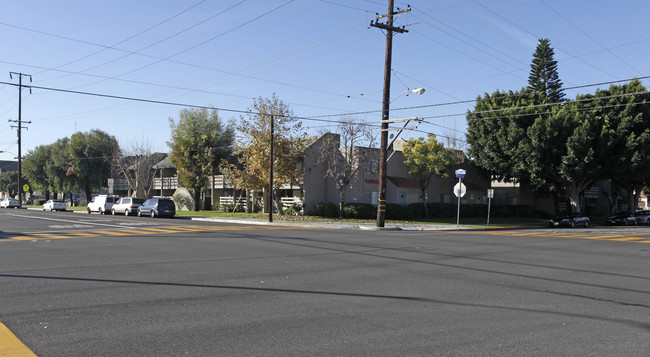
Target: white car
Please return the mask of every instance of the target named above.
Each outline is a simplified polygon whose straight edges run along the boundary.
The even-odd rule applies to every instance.
[[[122,197],[112,206],[111,211],[112,215],[121,214],[123,213],[126,216],[137,213],[137,209],[141,204],[145,202],[145,199],[140,198]]]
[[[113,204],[118,201],[119,198],[117,196],[103,195],[99,195],[94,197],[93,197],[91,202],[89,202],[87,206],[87,210],[88,214],[93,212],[97,212],[100,214],[104,214],[111,211]]]
[[[11,198],[6,198],[1,200],[0,201],[0,207],[5,208],[19,208],[20,206],[20,204],[18,200]]]
[[[61,211],[65,211],[68,209],[67,208],[66,204],[60,201],[56,200],[47,200],[43,206],[43,211],[54,211],[52,210]]]

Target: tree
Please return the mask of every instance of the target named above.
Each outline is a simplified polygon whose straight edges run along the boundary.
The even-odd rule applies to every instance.
[[[155,171],[152,167],[164,158],[166,154],[157,153],[153,153],[149,142],[139,142],[131,145],[125,148],[120,148],[113,156],[113,164],[118,174],[126,180],[130,190],[137,197],[142,197],[149,198],[150,191],[154,186]]]
[[[428,134],[428,140],[421,138],[408,140],[404,145],[402,151],[406,159],[406,163],[409,168],[409,174],[417,177],[423,200],[425,218],[428,214],[426,190],[431,182],[431,177],[435,174],[443,178],[448,176],[447,169],[464,161],[464,155],[460,152],[451,148],[445,148],[443,144],[438,142],[434,134]]]
[[[249,109],[250,114],[246,117],[241,117],[240,123],[237,128],[242,134],[240,145],[237,150],[239,159],[237,164],[229,165],[228,176],[238,188],[248,190],[267,189],[270,181],[270,134],[271,120],[274,121],[274,188],[278,189],[284,185],[298,186],[303,176],[303,170],[302,165],[304,154],[306,134],[302,130],[302,123],[294,117],[290,108],[274,94],[271,98],[257,98]],[[282,214],[282,207],[279,196],[273,195],[278,211]],[[271,203],[267,201],[266,208],[271,207]]]
[[[8,171],[0,173],[0,192],[6,192],[12,197],[16,196],[18,191],[17,190],[17,183],[18,175],[17,171]]]
[[[573,212],[582,212],[580,199],[581,195],[593,182],[602,177],[602,165],[605,153],[602,149],[602,121],[598,118],[585,111],[580,101],[570,101],[560,108],[556,108],[552,115],[539,117],[535,123],[528,131],[527,163],[529,168],[530,176],[533,187],[543,187],[550,182],[554,185],[554,189],[565,190]]]
[[[53,178],[49,176],[46,169],[48,162],[52,160],[52,145],[41,145],[30,151],[25,156],[22,163],[22,171],[24,175],[32,184],[34,190],[44,191],[46,196],[47,201],[50,197],[50,191],[54,189],[54,182]]]
[[[234,129],[232,124],[224,124],[215,109],[208,110],[204,109],[183,109],[179,114],[178,124],[171,118],[169,119],[171,130],[171,141],[166,144],[171,148],[170,159],[178,173],[179,185],[192,190],[195,211],[200,210],[200,204],[201,190],[206,187],[210,176],[218,169],[221,161],[231,157],[234,140]]]
[[[539,43],[533,56],[529,78],[529,86],[532,90],[542,94],[547,103],[558,103],[562,101],[564,97],[562,90],[562,84],[558,74],[557,63],[554,59],[554,50],[550,46],[550,39],[540,39]]]
[[[520,91],[496,92],[478,97],[474,110],[467,113],[468,131],[467,139],[469,146],[468,155],[478,166],[488,171],[495,180],[527,182],[529,177],[528,163],[526,161],[527,153],[526,140],[528,128],[533,124],[539,115],[534,104],[540,101],[540,94],[525,88]]]
[[[324,177],[330,177],[335,179],[340,190],[339,201],[339,218],[342,218],[346,191],[353,178],[361,168],[365,167],[369,159],[370,151],[360,149],[359,146],[371,147],[375,144],[376,136],[371,128],[365,122],[352,118],[341,119],[337,132],[339,140],[335,142],[333,137],[327,137],[328,142],[325,143],[316,162],[317,165],[323,164],[328,166]]]
[[[603,124],[603,147],[608,152],[604,157],[604,175],[611,180],[615,187],[623,189],[629,209],[632,213],[637,204],[639,195],[644,187],[650,183],[650,131],[650,108],[647,104],[650,100],[647,90],[637,79],[627,84],[610,86],[608,90],[598,90],[594,95],[592,116],[601,117]]]
[[[116,138],[98,129],[94,129],[89,132],[84,133],[78,132],[71,136],[68,147],[68,157],[70,168],[66,172],[67,177],[73,176],[78,187],[82,188],[85,192],[87,201],[90,201],[92,192],[106,186],[106,180],[110,177],[111,169],[111,155],[117,151],[118,144]]]

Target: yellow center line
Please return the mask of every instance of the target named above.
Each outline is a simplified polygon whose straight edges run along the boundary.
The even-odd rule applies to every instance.
[[[4,356],[21,357],[36,356],[33,352],[18,339],[3,323],[0,323],[0,356]]]

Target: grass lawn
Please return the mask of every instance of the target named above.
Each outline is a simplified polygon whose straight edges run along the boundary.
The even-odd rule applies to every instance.
[[[510,217],[506,218],[498,217],[490,217],[490,226],[486,225],[487,221],[487,217],[464,217],[460,216],[460,224],[464,226],[469,226],[477,228],[500,227],[544,226],[548,219],[520,217]],[[257,219],[264,220],[268,219],[268,214],[263,213],[226,212],[218,211],[177,211],[177,215],[182,216],[218,217],[225,218],[252,219]],[[300,216],[278,215],[277,213],[273,215],[275,221],[304,222],[323,222],[360,223],[376,223],[375,219],[347,219],[329,218],[317,216]],[[409,221],[407,220],[386,220],[386,224],[417,224],[424,225],[431,224],[456,225],[456,217],[442,217]],[[78,211],[86,211],[86,206],[71,206],[67,210]],[[27,205],[25,207],[36,208],[40,208],[43,206],[35,205]]]

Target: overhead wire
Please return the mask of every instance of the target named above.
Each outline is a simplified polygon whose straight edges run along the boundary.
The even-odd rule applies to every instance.
[[[617,55],[614,52],[607,48],[600,42],[592,36],[583,30],[565,16],[560,12],[556,10],[543,0],[538,0],[549,9],[588,38],[594,42],[604,50],[605,50],[611,55],[638,74],[641,74],[641,72]]]
[[[111,49],[115,50],[117,46],[137,37],[154,29],[172,20],[193,9],[208,0],[202,0],[165,19],[151,26],[132,35],[109,46],[103,47],[99,50],[82,57],[76,59],[65,63],[61,65],[54,67],[56,69],[64,67],[74,63],[76,63]],[[133,52],[129,54],[136,54]],[[88,70],[93,68],[89,68]],[[37,75],[41,73],[37,73]]]

